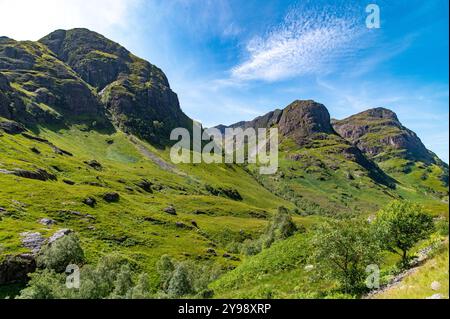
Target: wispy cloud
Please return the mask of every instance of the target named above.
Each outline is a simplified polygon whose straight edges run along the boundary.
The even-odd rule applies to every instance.
[[[364,45],[363,35],[365,27],[360,12],[358,17],[353,7],[348,10],[331,6],[324,6],[319,9],[302,6],[291,10],[285,17],[281,24],[270,31],[264,36],[254,37],[245,45],[248,56],[244,62],[231,69],[231,77],[238,80],[256,80],[275,81],[301,75],[329,72],[338,60],[341,64],[344,59],[350,58],[354,53]]]

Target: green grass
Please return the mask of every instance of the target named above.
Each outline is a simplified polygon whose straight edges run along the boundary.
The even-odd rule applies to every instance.
[[[449,261],[449,249],[448,243],[440,249],[436,255],[415,271],[402,280],[400,283],[376,295],[375,298],[382,299],[423,299],[431,296],[435,294],[441,294],[443,298],[449,298],[449,275],[448,271]],[[438,290],[433,290],[430,285],[435,281],[439,282],[441,286]]]

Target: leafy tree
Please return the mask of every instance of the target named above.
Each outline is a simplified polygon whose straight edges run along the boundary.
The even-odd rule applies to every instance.
[[[180,261],[177,265],[170,279],[167,290],[169,297],[180,297],[184,295],[190,294],[192,291],[192,285],[189,276],[189,270],[186,264]]]
[[[174,263],[173,262],[169,255],[162,255],[160,259],[156,265],[156,269],[158,273],[160,276],[161,287],[164,291],[167,290],[169,283],[175,269]]]
[[[337,280],[340,284],[342,289],[347,293],[352,293],[359,292],[363,287],[364,280],[366,276],[366,267],[371,264],[376,264],[379,256],[380,248],[372,230],[368,223],[364,221],[351,219],[353,220],[330,220],[318,226],[312,239],[311,244],[311,260],[316,266],[316,274],[322,277],[326,277],[332,280]]]
[[[278,240],[282,240],[287,238],[293,235],[298,229],[293,221],[291,216],[286,208],[281,206],[278,209],[277,213],[274,215],[265,232],[263,240],[264,247],[269,248],[272,244],[272,243]]]
[[[40,268],[46,268],[54,270],[57,272],[64,272],[66,268],[69,264],[81,264],[84,260],[84,253],[81,247],[78,237],[74,234],[69,234],[45,246],[42,250],[40,254],[37,259],[37,263]]]
[[[422,206],[408,201],[394,201],[378,212],[375,224],[379,238],[385,249],[398,254],[402,257],[401,263],[403,267],[407,266],[409,262],[408,252],[417,242],[428,237],[434,228],[432,217],[424,211]]]
[[[132,298],[135,299],[142,299],[149,298],[151,295],[151,289],[148,275],[145,273],[141,273],[138,278],[136,286],[132,289]]]

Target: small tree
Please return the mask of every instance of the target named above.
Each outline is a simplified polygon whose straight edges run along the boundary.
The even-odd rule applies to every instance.
[[[409,262],[408,252],[417,242],[428,237],[434,228],[432,217],[424,211],[422,206],[408,201],[394,201],[378,212],[375,224],[378,236],[384,248],[401,256],[401,263],[403,267],[407,266]]]
[[[282,206],[278,208],[277,213],[273,216],[271,221],[266,229],[262,239],[264,247],[267,248],[271,246],[275,241],[285,239],[291,236],[298,230],[297,227],[293,221],[291,216],[289,212],[285,207]]]
[[[377,263],[380,250],[380,248],[367,222],[358,220],[333,220],[324,223],[317,227],[312,241],[311,254],[312,252],[311,260],[316,266],[318,275],[339,281],[344,292],[358,292],[363,286],[364,280],[366,276],[366,267],[371,264]]]
[[[190,281],[189,274],[189,270],[186,264],[180,261],[177,265],[171,277],[168,285],[167,292],[170,297],[180,297],[188,294],[192,292],[192,285]]]
[[[78,237],[72,233],[61,238],[44,247],[41,252],[37,259],[38,266],[42,268],[46,268],[54,270],[57,272],[64,272],[66,268],[69,264],[81,264],[84,260],[84,253],[81,247]]]

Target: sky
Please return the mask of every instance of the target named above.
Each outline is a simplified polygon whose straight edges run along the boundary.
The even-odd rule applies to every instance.
[[[282,108],[296,99],[312,99],[325,105],[333,118],[340,119],[372,107],[385,107],[394,110],[403,124],[417,133],[427,147],[448,163],[449,159],[449,83],[448,0],[336,0],[332,1],[316,0],[285,1],[281,0],[98,0],[0,0],[0,34],[19,40],[36,40],[56,29],[83,27],[96,31],[121,44],[137,55],[160,67],[166,74],[173,90],[177,93],[184,112],[207,127],[252,119],[276,108]],[[367,28],[366,19],[368,15],[366,8],[370,3],[379,6],[380,28]]]

